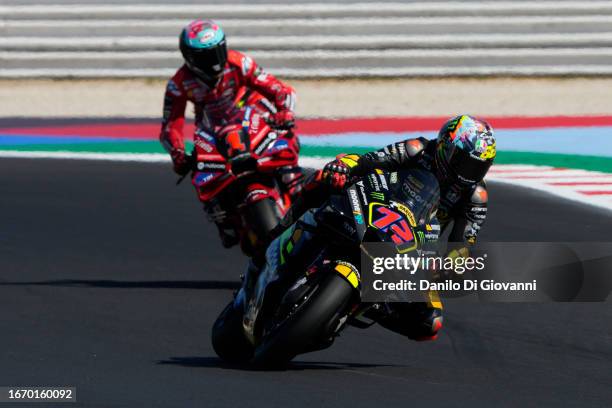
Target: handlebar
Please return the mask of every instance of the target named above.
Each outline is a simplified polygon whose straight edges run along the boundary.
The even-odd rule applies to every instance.
[[[244,153],[228,159],[230,166],[231,171],[236,177],[244,173],[256,171],[258,166],[258,160],[253,157],[249,152]]]
[[[249,151],[240,155],[234,157],[227,160],[229,164],[229,173],[236,177],[241,177],[256,172],[258,169],[258,160],[253,157]],[[179,177],[175,185],[181,184],[186,177],[192,172],[198,170],[197,165],[197,160],[194,155],[186,155],[190,170],[185,174]]]
[[[188,164],[189,169],[186,173],[179,177],[179,178],[176,183],[176,185],[177,185],[181,184],[188,174],[197,169],[197,160],[194,155],[195,154],[186,154],[185,157]]]

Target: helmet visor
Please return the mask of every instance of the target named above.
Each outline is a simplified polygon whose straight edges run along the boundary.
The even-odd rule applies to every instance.
[[[223,73],[225,65],[227,61],[227,49],[224,39],[219,45],[211,48],[192,51],[188,63],[189,68],[197,74],[197,75],[202,76],[206,79],[212,79],[220,77]]]
[[[476,183],[480,181],[484,178],[492,164],[492,160],[480,159],[475,157],[457,146],[453,146],[448,158],[449,167],[455,174],[460,181],[467,183]]]

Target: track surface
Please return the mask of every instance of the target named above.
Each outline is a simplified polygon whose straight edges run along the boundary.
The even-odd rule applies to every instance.
[[[429,406],[611,406],[612,400],[612,308],[610,303],[582,304],[464,304],[447,307],[444,332],[435,343],[415,343],[376,327],[366,330],[348,329],[331,349],[300,357],[286,372],[253,372],[225,366],[217,359],[209,343],[210,326],[229,297],[245,261],[237,251],[222,250],[212,226],[206,223],[189,185],[174,186],[175,179],[165,165],[72,161],[2,159],[0,163],[1,184],[0,281],[0,385],[77,386],[78,406],[179,407],[204,406],[405,406],[425,403]],[[481,236],[488,240],[573,240],[577,235],[588,240],[609,240],[612,221],[611,213],[558,200],[535,191],[492,184],[490,217]]]

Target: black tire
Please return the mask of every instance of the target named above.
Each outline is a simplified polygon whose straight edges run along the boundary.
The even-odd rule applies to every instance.
[[[273,199],[264,199],[248,206],[245,210],[245,218],[249,229],[255,234],[256,242],[252,242],[247,238],[241,242],[241,249],[248,257],[261,257],[265,252],[270,232],[277,225],[280,220],[280,216],[277,209],[276,204]]]
[[[235,363],[247,363],[252,358],[254,351],[254,346],[249,342],[244,333],[242,325],[242,313],[233,307],[233,302],[230,302],[221,313],[216,320],[213,326],[211,336],[213,348],[218,356],[226,362]]]
[[[270,199],[265,199],[256,202],[246,208],[246,213],[250,228],[260,237],[266,237],[271,230],[277,225],[280,219],[274,200]]]
[[[289,317],[278,326],[264,336],[259,346],[256,348],[252,363],[260,367],[284,367],[298,354],[317,349],[317,343],[325,342],[333,333],[346,311],[353,293],[353,288],[344,278],[333,272],[323,277],[314,291],[293,315]]]

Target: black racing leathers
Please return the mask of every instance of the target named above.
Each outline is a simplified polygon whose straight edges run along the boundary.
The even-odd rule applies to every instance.
[[[472,185],[466,185],[458,182],[452,183],[442,180],[435,166],[435,155],[436,143],[434,139],[430,141],[424,138],[415,138],[389,145],[378,151],[370,152],[360,156],[356,167],[351,169],[351,176],[361,176],[377,168],[384,170],[391,171],[414,167],[422,168],[436,174],[440,183],[441,192],[437,217],[441,225],[442,233],[452,224],[452,229],[449,235],[449,241],[469,246],[474,244],[481,227],[486,218],[488,196],[485,181]],[[319,205],[326,198],[325,189],[317,187],[316,173],[307,179],[302,193],[295,201],[294,205],[279,224],[273,233],[274,237],[291,225],[308,209]]]
[[[454,222],[449,237],[449,242],[464,243],[469,246],[474,244],[480,229],[486,218],[488,196],[484,180],[474,185],[466,185],[458,182],[450,183],[440,177],[435,165],[436,141],[423,138],[415,138],[389,145],[378,151],[367,153],[361,156],[356,167],[351,171],[351,175],[359,175],[364,174],[376,168],[393,171],[405,168],[417,167],[425,169],[435,174],[438,178],[441,190],[439,207],[437,216],[442,228],[442,233]]]
[[[377,168],[382,170],[391,171],[415,167],[430,171],[438,177],[441,191],[439,207],[437,215],[443,232],[452,225],[448,241],[456,243],[455,248],[474,245],[481,226],[485,221],[487,210],[487,191],[484,181],[471,185],[447,182],[440,177],[435,165],[436,142],[421,137],[392,144],[378,151],[367,153],[359,157],[356,164],[350,169],[350,176],[361,176]],[[416,340],[434,339],[442,325],[442,308],[428,303],[413,303],[407,304],[389,303],[380,305],[371,311],[370,317],[386,328]],[[329,190],[318,179],[321,173],[315,173],[306,181],[301,194],[273,232],[275,236],[281,233],[299,219],[308,209],[320,206],[329,195]]]

